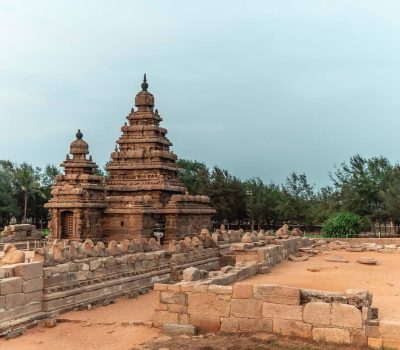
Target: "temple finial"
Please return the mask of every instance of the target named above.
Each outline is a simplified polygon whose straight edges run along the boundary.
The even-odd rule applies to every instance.
[[[80,129],[79,128],[76,134],[76,138],[78,139],[82,139],[83,137],[83,135]]]
[[[143,91],[147,91],[148,85],[146,75],[146,73],[144,73],[143,83],[141,84],[142,90]]]

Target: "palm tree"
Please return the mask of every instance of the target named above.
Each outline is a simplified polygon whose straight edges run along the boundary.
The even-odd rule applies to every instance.
[[[32,167],[26,163],[22,163],[17,169],[15,175],[17,184],[21,191],[23,195],[24,203],[24,208],[23,223],[26,223],[27,219],[27,212],[28,202],[29,196],[40,195],[38,196],[44,197],[44,193],[40,190],[39,176]]]

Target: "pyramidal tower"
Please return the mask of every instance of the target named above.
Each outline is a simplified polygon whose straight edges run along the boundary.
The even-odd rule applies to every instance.
[[[156,227],[162,227],[165,232],[164,241],[181,238],[199,233],[202,228],[211,228],[211,215],[216,212],[210,206],[209,198],[205,196],[190,196],[178,177],[177,157],[169,148],[173,145],[166,136],[167,130],[160,126],[161,118],[156,108],[154,111],[154,97],[148,90],[148,85],[145,73],[141,86],[142,90],[135,97],[136,110],[132,109],[127,118],[128,122],[123,125],[121,129],[122,133],[111,155],[111,159],[107,167],[109,175],[106,181],[106,200],[107,206],[104,212],[103,225],[103,232],[107,238],[120,240],[126,238],[151,237]]]

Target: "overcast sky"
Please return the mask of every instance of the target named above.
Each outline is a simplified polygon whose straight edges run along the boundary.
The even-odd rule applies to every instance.
[[[64,159],[78,127],[82,130],[95,161],[101,166],[107,161],[137,92],[144,72],[148,74],[149,90],[153,94],[175,152],[179,157],[202,161],[210,166],[219,165],[242,179],[258,176],[266,181],[283,182],[291,171],[304,172],[318,187],[329,183],[328,172],[337,164],[358,153],[366,157],[382,155],[395,162],[400,159],[400,1],[369,0],[291,0],[261,1],[208,0],[78,1],[0,0],[0,158],[18,162],[27,161],[40,166],[50,163],[58,164]]]

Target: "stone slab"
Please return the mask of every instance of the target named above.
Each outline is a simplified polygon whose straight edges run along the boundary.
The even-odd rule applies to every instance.
[[[174,336],[175,335],[196,335],[196,329],[193,325],[187,324],[188,325],[180,324],[165,324],[163,327],[163,333]]]

